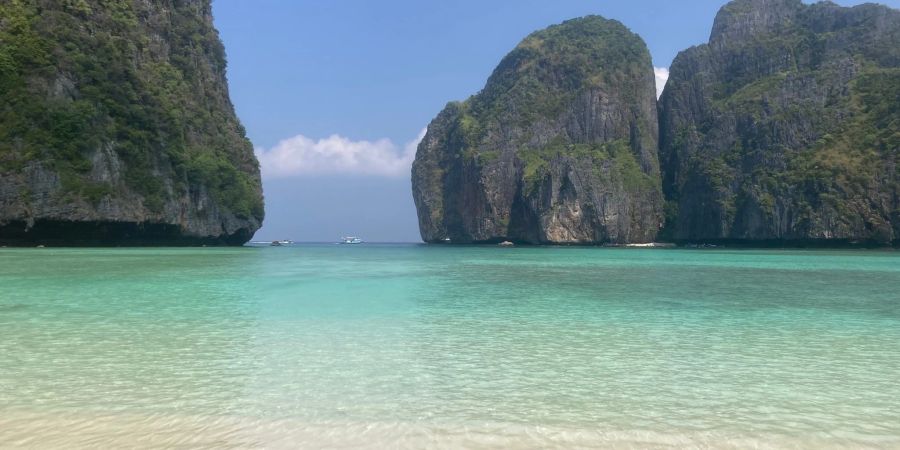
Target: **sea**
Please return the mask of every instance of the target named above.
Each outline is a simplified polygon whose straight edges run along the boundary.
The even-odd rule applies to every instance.
[[[406,244],[298,244],[233,248],[0,249],[0,448],[900,448],[900,253],[892,251],[571,248],[567,247],[465,247]]]

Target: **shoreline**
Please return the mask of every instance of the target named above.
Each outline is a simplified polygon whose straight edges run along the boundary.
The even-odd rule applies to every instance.
[[[517,423],[482,421],[451,421],[325,420],[313,421],[296,418],[271,419],[224,414],[197,415],[162,412],[133,412],[109,413],[76,410],[56,411],[20,411],[4,411],[0,418],[0,446],[7,448],[61,447],[70,448],[94,448],[99,444],[110,447],[149,448],[167,447],[216,448],[377,448],[393,447],[414,448],[541,448],[556,447],[579,448],[708,448],[731,449],[758,448],[892,448],[900,445],[900,436],[891,435],[839,432],[821,432],[775,429],[751,432],[735,429],[710,431],[688,427],[678,429],[669,424],[660,424],[659,429],[623,429],[611,424]],[[745,428],[758,430],[758,424],[747,423]]]
[[[367,242],[363,247],[410,246],[464,248],[508,248],[512,247],[525,248],[587,248],[674,250],[796,250],[851,250],[874,251],[893,251],[900,250],[900,244],[889,245],[885,244],[878,245],[859,243],[823,243],[819,242],[809,243],[769,243],[715,242],[679,243],[665,242],[616,244],[610,243],[556,243],[536,244],[516,242],[511,245],[500,245],[500,243],[451,243],[403,242]],[[263,248],[271,247],[270,243],[251,242],[241,245],[218,245],[196,244],[181,245],[163,244],[120,244],[74,243],[30,244],[0,242],[0,249],[178,249],[200,249],[205,248],[218,249]],[[293,247],[334,245],[334,242],[298,242],[280,247]]]
[[[698,249],[757,249],[761,250],[772,249],[798,250],[809,249],[824,249],[893,250],[900,248],[900,241],[889,243],[882,243],[867,241],[833,240],[790,240],[780,241],[776,240],[764,241],[724,240],[690,241],[635,243],[543,243],[537,244],[526,242],[504,240],[499,242],[483,242],[461,243],[439,242],[425,242],[424,244],[429,246],[468,247],[485,247],[496,246],[504,242],[512,242],[515,246],[532,248],[545,247],[563,247],[586,248],[596,247],[609,248]]]

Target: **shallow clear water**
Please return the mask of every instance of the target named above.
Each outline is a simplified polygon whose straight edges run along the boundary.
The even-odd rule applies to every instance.
[[[87,447],[92,446],[291,447],[299,446],[504,447],[867,447],[900,448],[900,252],[807,251],[647,250],[587,248],[458,248],[405,245],[297,245],[293,247],[221,249],[0,249],[0,446]]]

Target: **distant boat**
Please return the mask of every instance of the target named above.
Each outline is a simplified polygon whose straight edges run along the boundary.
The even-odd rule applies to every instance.
[[[294,243],[292,240],[275,240],[277,241],[272,241],[270,245],[273,246],[279,246],[290,245]]]
[[[339,244],[362,244],[363,242],[362,238],[351,236],[347,236],[342,238],[342,240]]]

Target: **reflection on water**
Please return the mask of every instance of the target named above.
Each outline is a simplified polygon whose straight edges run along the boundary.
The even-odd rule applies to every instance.
[[[890,252],[677,251],[598,249],[513,249],[394,246],[297,246],[276,248],[208,249],[0,250],[0,447],[147,446],[233,447],[360,446],[486,446],[509,447],[571,446],[856,447],[900,447],[900,385],[893,374],[900,373],[900,256]]]

